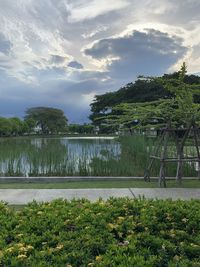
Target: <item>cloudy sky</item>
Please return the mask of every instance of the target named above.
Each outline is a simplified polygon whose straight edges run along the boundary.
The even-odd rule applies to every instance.
[[[23,116],[26,108],[36,106],[49,106],[63,109],[71,122],[86,122],[89,114],[89,105],[93,99],[94,95],[119,89],[123,85],[134,80],[139,75],[159,75],[177,70],[183,61],[187,62],[189,73],[200,73],[200,0],[194,0],[75,0],[0,0],[0,116]]]

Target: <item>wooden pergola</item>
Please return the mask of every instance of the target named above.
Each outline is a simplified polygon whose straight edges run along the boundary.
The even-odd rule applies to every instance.
[[[166,164],[170,162],[177,162],[176,180],[178,184],[181,184],[182,179],[183,175],[183,162],[198,162],[198,177],[200,180],[200,152],[199,147],[200,135],[200,131],[198,127],[194,121],[191,121],[187,128],[180,128],[176,129],[171,126],[171,122],[168,122],[166,128],[162,129],[161,132],[160,139],[156,146],[155,145],[154,155],[150,155],[150,161],[144,176],[145,181],[150,181],[150,175],[153,165],[154,161],[156,160],[160,161],[160,169],[158,181],[160,187],[166,187]],[[184,156],[184,149],[187,139],[194,140],[194,146],[196,150],[196,156]],[[173,141],[176,148],[177,156],[170,157],[167,152],[168,152],[169,141]],[[160,155],[159,153],[160,150]]]

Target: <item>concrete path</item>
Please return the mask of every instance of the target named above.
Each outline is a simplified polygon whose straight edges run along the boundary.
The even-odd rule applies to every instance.
[[[158,188],[153,189],[149,188],[122,188],[124,189],[116,188],[110,189],[0,189],[0,200],[8,203],[14,205],[19,205],[26,204],[35,200],[40,202],[44,202],[59,198],[70,199],[77,198],[86,198],[92,201],[94,201],[100,198],[107,199],[111,197],[123,197],[136,198],[144,196],[146,198],[150,198],[165,199],[170,198],[174,200],[177,199],[181,199],[188,200],[193,198],[200,199],[200,189],[173,188],[162,189]]]

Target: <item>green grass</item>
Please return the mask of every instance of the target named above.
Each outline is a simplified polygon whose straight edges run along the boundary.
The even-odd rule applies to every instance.
[[[136,180],[134,181],[88,181],[74,182],[52,183],[0,183],[0,189],[68,189],[95,188],[146,188],[157,188],[159,183],[155,180],[150,181],[152,182],[146,182],[142,180]],[[173,187],[194,188],[200,188],[200,181],[198,180],[184,180],[181,186],[176,185],[176,181],[168,180],[167,183],[167,187]]]

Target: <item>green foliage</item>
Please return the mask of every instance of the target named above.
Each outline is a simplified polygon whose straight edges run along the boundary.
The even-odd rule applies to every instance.
[[[94,125],[90,124],[82,124],[84,125],[76,124],[72,124],[68,125],[68,132],[71,133],[86,134],[93,134],[94,132]]]
[[[26,122],[16,117],[10,118],[6,118],[0,117],[0,136],[11,136],[23,135],[25,133],[29,132],[29,127]]]
[[[165,267],[179,266],[186,267],[194,267],[199,266],[200,258],[200,213],[199,215],[200,204],[200,200],[182,201],[133,199],[116,199],[112,198],[104,202],[100,199],[99,201],[91,203],[87,200],[75,200],[71,201],[61,200],[56,200],[50,203],[44,203],[40,204],[33,202],[20,211],[15,212],[4,204],[0,204],[0,225],[1,229],[0,240],[0,266],[53,266],[57,267],[64,266],[81,267],[85,266],[120,267],[130,266],[143,267],[143,266],[150,267],[160,266]]]
[[[149,81],[148,79],[139,79],[134,82],[135,83],[130,83],[115,92],[112,92],[101,95],[96,95],[94,101],[91,105],[91,109],[92,113],[90,117],[94,124],[100,124],[100,121],[97,120],[98,118],[103,116],[104,115],[109,114],[113,107],[122,103],[134,103],[150,101],[155,101],[161,98],[168,98],[172,95],[169,92],[164,89],[163,85],[153,81],[153,80]],[[200,84],[200,80],[199,78],[199,82]]]
[[[162,86],[171,97],[170,99],[165,97],[158,100],[146,102],[132,103],[122,103],[113,107],[111,112],[102,116],[98,116],[96,119],[97,123],[102,124],[106,124],[112,126],[125,126],[131,128],[136,127],[143,128],[141,127],[147,128],[149,127],[160,128],[166,125],[170,121],[172,126],[176,128],[183,127],[187,127],[189,123],[193,120],[200,125],[200,104],[194,102],[194,98],[198,93],[200,96],[200,84],[194,84],[190,80],[191,84],[186,83],[186,66],[184,62],[182,67],[175,77],[166,76],[162,77],[144,77],[145,82],[155,84]]]
[[[67,119],[62,110],[53,108],[43,107],[36,107],[32,108],[29,108],[26,112],[26,113],[25,119],[29,124],[31,120],[35,122],[35,125],[41,127],[41,132],[44,134],[56,134],[58,133],[66,130],[67,123]]]

